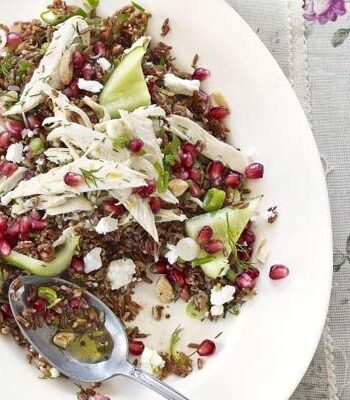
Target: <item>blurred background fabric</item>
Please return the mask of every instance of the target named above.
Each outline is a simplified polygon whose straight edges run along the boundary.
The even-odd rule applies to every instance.
[[[313,359],[304,377],[291,398],[293,400],[317,400],[321,399],[340,400],[350,400],[350,380],[348,366],[350,359],[350,183],[350,15],[347,9],[350,5],[343,0],[226,0],[242,17],[258,35],[275,58],[290,81],[309,120],[321,155],[328,186],[332,214],[334,247],[334,273],[332,294],[328,317],[320,343]]]

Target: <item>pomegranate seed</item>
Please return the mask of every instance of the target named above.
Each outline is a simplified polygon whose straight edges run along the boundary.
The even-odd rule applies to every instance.
[[[74,256],[72,259],[71,263],[71,267],[74,271],[78,273],[82,273],[84,270],[85,266],[84,262],[81,258]]]
[[[176,178],[183,180],[187,180],[189,177],[189,172],[182,168],[178,170],[173,174],[177,177]]]
[[[139,194],[140,196],[145,198],[148,197],[155,192],[156,188],[156,183],[154,179],[152,180],[147,180],[147,186],[140,187],[138,188],[134,188],[133,192]]]
[[[144,346],[143,342],[134,340],[130,340],[129,343],[129,352],[133,355],[138,356],[142,354],[144,350]]]
[[[11,162],[10,162],[5,161],[0,164],[0,175],[8,177],[12,175],[17,169],[18,168],[16,164],[14,164]]]
[[[43,312],[44,312],[47,305],[47,301],[38,297],[33,302],[33,307],[37,312],[41,314]]]
[[[221,251],[224,249],[224,245],[223,244],[220,240],[216,240],[212,239],[205,243],[204,246],[205,251],[210,254],[216,253]]]
[[[18,236],[18,241],[29,241],[30,239],[29,233],[19,233]]]
[[[214,119],[215,120],[220,120],[224,119],[229,113],[229,111],[227,108],[219,106],[215,107],[210,108],[209,113],[210,118]]]
[[[202,194],[202,190],[196,182],[192,181],[190,181],[190,185],[188,189],[190,193],[193,197],[200,197]]]
[[[26,216],[20,219],[20,233],[24,233],[25,234],[29,233],[32,227],[32,221],[30,217]]]
[[[140,152],[144,144],[144,142],[142,140],[138,139],[133,139],[129,141],[128,147],[132,153],[136,153]]]
[[[147,84],[149,92],[152,94],[154,94],[158,92],[159,90],[159,88],[157,84],[153,81],[149,81]]]
[[[182,153],[180,157],[182,166],[185,168],[189,168],[192,167],[193,163],[193,155],[192,157],[191,153]]]
[[[31,211],[29,215],[31,219],[37,220],[41,220],[41,216],[39,212],[36,210],[32,210],[34,211]]]
[[[161,199],[158,197],[151,197],[149,202],[150,206],[151,209],[154,214],[158,213],[161,207]]]
[[[101,57],[107,57],[108,53],[108,51],[106,45],[101,41],[99,41],[94,44],[94,50],[95,54]]]
[[[278,280],[286,278],[289,274],[289,268],[284,265],[278,264],[271,266],[269,273],[269,277],[273,280]]]
[[[38,313],[42,313],[44,312],[47,305],[48,304],[47,301],[41,298],[37,298],[33,301],[32,306]]]
[[[202,245],[206,243],[212,238],[213,232],[212,228],[209,226],[203,226],[198,233],[197,238],[197,242]]]
[[[83,181],[84,179],[82,175],[77,173],[71,172],[67,173],[66,173],[64,177],[64,181],[66,185],[73,187],[80,185]]]
[[[38,220],[31,219],[31,229],[35,231],[39,231],[45,229],[47,226],[48,225],[46,221]]]
[[[76,80],[72,80],[69,84],[69,86],[64,89],[63,92],[68,98],[74,98],[78,97],[79,93],[79,89],[78,84]]]
[[[255,279],[251,279],[253,278],[248,274],[249,273],[243,272],[236,278],[236,283],[238,287],[245,290],[247,289],[251,289],[254,287],[255,283]]]
[[[255,235],[252,231],[248,230],[244,230],[240,238],[243,242],[245,242],[248,246],[252,245],[255,241]]]
[[[10,143],[11,136],[9,132],[5,131],[6,132],[1,133],[0,138],[0,148],[5,150],[9,147]]]
[[[168,264],[166,260],[164,259],[158,261],[152,266],[151,271],[155,274],[166,274],[168,271]]]
[[[224,171],[224,166],[222,162],[220,161],[212,161],[208,166],[207,170],[209,177],[213,180],[214,180],[221,177]]]
[[[22,140],[22,132],[25,127],[23,123],[20,121],[10,119],[6,121],[5,125],[7,130],[14,139],[18,140]]]
[[[120,204],[116,204],[115,201],[111,200],[107,200],[109,201],[105,201],[102,206],[104,212],[108,214],[112,214],[118,216],[119,216],[123,215],[125,211],[125,207],[124,206]]]
[[[202,81],[209,77],[210,76],[210,72],[209,70],[204,68],[199,67],[195,69],[192,75],[192,79],[196,79],[200,81]]]
[[[69,303],[70,307],[74,309],[77,309],[81,308],[81,303],[79,299],[75,298],[71,299]]]
[[[242,249],[238,250],[238,253],[237,253],[239,260],[243,261],[244,262],[248,262],[250,260],[253,250],[250,246],[247,246]]]
[[[82,77],[86,80],[92,80],[95,78],[96,74],[96,69],[90,64],[86,64],[83,68],[81,72]]]
[[[11,50],[15,50],[19,45],[22,41],[22,40],[21,36],[17,33],[13,32],[9,32],[6,36],[7,36],[7,45]]]
[[[191,154],[194,159],[197,155],[197,151],[196,146],[191,143],[187,142],[181,146],[181,148],[183,153],[187,153]]]
[[[203,171],[193,167],[188,170],[188,174],[190,179],[197,182],[201,182],[203,179],[203,175],[204,177]]]
[[[40,116],[33,114],[32,114],[27,117],[27,119],[28,125],[30,129],[34,129],[41,128],[42,126],[43,120]]]
[[[212,355],[215,351],[216,350],[216,346],[215,344],[212,340],[206,339],[199,345],[199,346],[197,349],[197,353],[201,356],[208,356]]]
[[[263,177],[264,171],[264,167],[262,164],[258,163],[253,163],[246,167],[245,172],[245,174],[246,178],[251,179],[258,179]]]
[[[225,179],[225,184],[230,187],[232,188],[236,188],[239,186],[241,179],[241,174],[240,174],[236,172],[229,172]]]
[[[3,233],[7,231],[8,227],[7,221],[5,217],[1,216],[0,217],[0,233]]]
[[[248,269],[244,272],[249,275],[251,279],[255,280],[259,277],[260,273],[260,271],[256,268],[252,267]]]
[[[11,252],[11,247],[8,241],[4,239],[0,239],[0,254],[5,257],[9,255]]]
[[[5,316],[9,318],[13,318],[13,314],[11,308],[9,304],[1,304],[0,306],[0,310]]]
[[[84,66],[86,62],[86,60],[85,56],[82,52],[78,51],[74,51],[72,54],[72,58],[73,66],[78,69],[82,69]]]
[[[18,222],[14,222],[13,224],[8,227],[7,232],[10,235],[18,235],[20,231],[20,223]]]
[[[170,279],[178,285],[178,286],[183,287],[185,284],[185,275],[182,270],[179,269],[175,267],[170,270],[168,275]]]

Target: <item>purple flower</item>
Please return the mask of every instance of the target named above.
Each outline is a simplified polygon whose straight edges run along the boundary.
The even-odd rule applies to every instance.
[[[317,21],[321,24],[324,24],[330,21],[335,21],[338,16],[342,16],[346,13],[345,0],[327,0],[327,3],[322,11],[318,13],[315,11],[314,0],[304,0],[304,18],[309,21]]]

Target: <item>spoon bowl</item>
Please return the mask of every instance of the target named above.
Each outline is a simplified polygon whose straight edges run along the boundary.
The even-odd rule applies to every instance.
[[[103,313],[105,319],[104,326],[110,335],[113,341],[113,347],[108,359],[95,363],[89,363],[80,361],[76,359],[68,352],[63,351],[53,343],[51,339],[55,333],[54,328],[46,324],[39,328],[33,329],[27,328],[20,323],[16,318],[21,316],[24,309],[28,307],[27,301],[28,291],[29,287],[36,287],[52,285],[62,286],[62,285],[79,287],[71,283],[60,278],[44,278],[33,276],[24,276],[13,281],[9,289],[9,294],[10,306],[23,335],[37,352],[43,356],[50,364],[56,368],[64,375],[75,381],[90,383],[104,381],[118,375],[128,377],[141,383],[168,399],[173,400],[189,400],[168,385],[142,370],[127,361],[128,351],[128,339],[123,325],[110,308],[105,305],[102,301],[87,291],[83,291],[90,305],[96,309],[99,313]]]

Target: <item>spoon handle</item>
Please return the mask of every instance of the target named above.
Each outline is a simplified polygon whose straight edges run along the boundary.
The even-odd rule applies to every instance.
[[[171,400],[190,400],[178,392],[167,384],[154,377],[154,376],[136,367],[130,363],[126,363],[123,369],[122,375],[130,378],[140,383],[159,394],[166,399]]]

